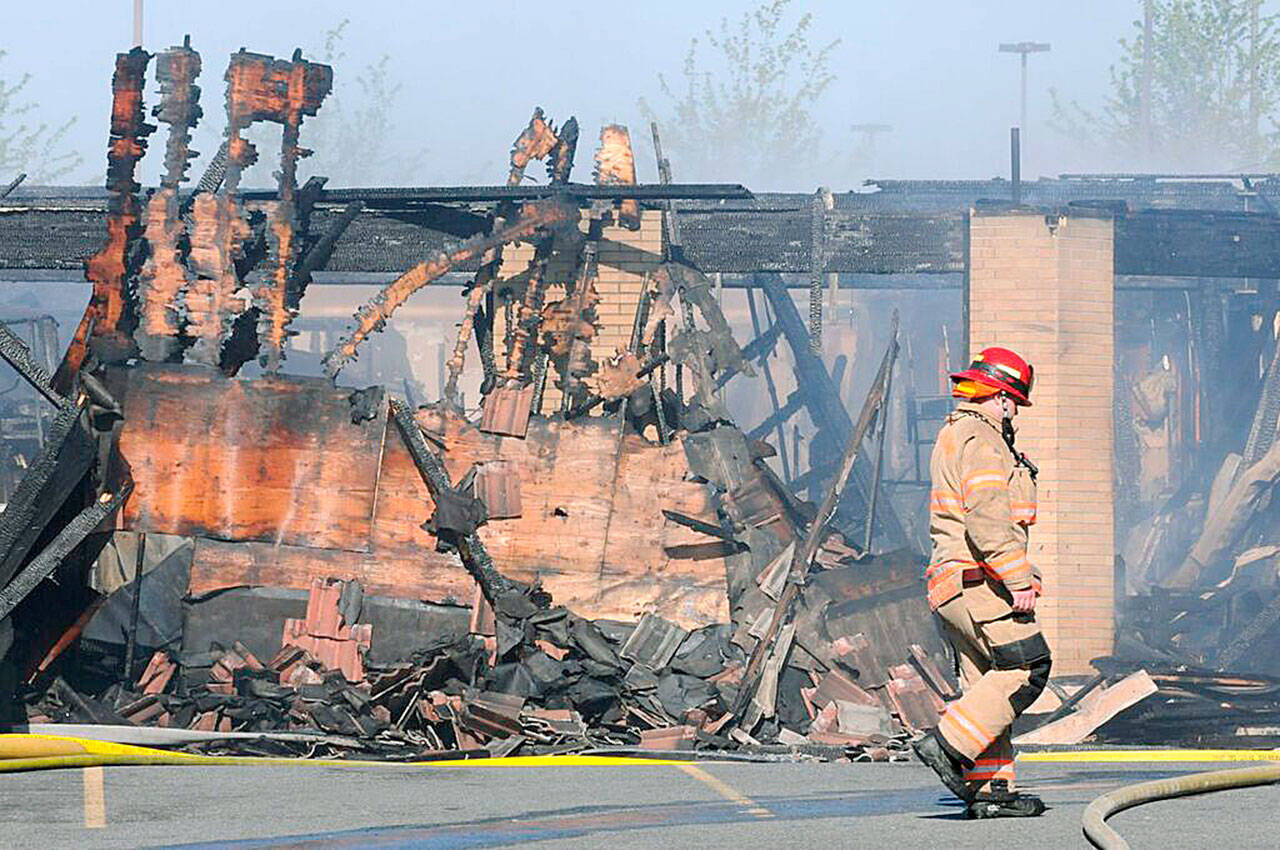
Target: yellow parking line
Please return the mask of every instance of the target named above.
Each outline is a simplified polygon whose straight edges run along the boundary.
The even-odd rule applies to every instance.
[[[84,820],[84,828],[95,829],[105,828],[106,824],[105,792],[104,781],[104,769],[100,766],[82,768]]]
[[[769,818],[774,817],[773,813],[739,791],[696,765],[690,764],[679,764],[679,769],[690,776],[709,786],[724,798],[743,807],[746,812],[758,818]]]

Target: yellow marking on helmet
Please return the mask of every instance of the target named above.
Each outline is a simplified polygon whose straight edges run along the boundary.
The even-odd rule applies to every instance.
[[[1016,379],[1021,380],[1020,374],[1018,370],[1008,365],[997,363],[992,365],[997,369]]]

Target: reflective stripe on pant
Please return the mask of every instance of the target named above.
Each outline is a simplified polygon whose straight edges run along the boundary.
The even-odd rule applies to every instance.
[[[1007,732],[998,737],[976,760],[974,766],[964,771],[964,778],[977,791],[986,791],[991,780],[1001,779],[1006,781],[1010,789],[1014,787],[1015,772],[1012,745]]]
[[[992,779],[1005,779],[1013,787],[1013,752],[1009,731],[1014,719],[1032,703],[1048,681],[1049,653],[1034,617],[1015,619],[1003,586],[991,581],[965,587],[963,594],[940,607],[937,612],[942,621],[943,632],[957,655],[962,697],[948,704],[939,726],[939,733],[953,749],[974,763],[964,774],[976,791],[988,790]]]

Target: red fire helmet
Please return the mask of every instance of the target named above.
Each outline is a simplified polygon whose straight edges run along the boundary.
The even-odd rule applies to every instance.
[[[953,382],[970,381],[1009,395],[1018,405],[1031,406],[1030,395],[1034,380],[1034,368],[1016,353],[1003,347],[989,347],[982,350],[967,369],[949,376]]]

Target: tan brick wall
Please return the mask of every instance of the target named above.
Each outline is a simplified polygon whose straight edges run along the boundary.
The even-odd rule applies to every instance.
[[[600,360],[629,345],[636,308],[643,288],[646,274],[656,269],[661,260],[661,213],[657,210],[643,210],[640,230],[632,231],[615,224],[604,227],[599,247],[597,289],[601,299],[597,306],[598,328],[592,347],[593,357]],[[524,273],[533,255],[532,245],[506,248],[499,275],[502,279]],[[543,406],[544,414],[554,412],[560,405],[560,394],[554,383],[553,374],[548,376]],[[548,280],[561,279],[572,272],[571,264],[552,262]],[[563,289],[555,285],[548,290],[547,302],[563,297]],[[495,334],[500,344],[506,332],[500,312]],[[505,363],[499,353],[499,369]],[[499,344],[498,353],[506,350]]]
[[[1040,467],[1038,523],[1031,530],[1031,558],[1043,571],[1046,591],[1038,610],[1055,657],[1055,675],[1090,673],[1089,660],[1112,652],[1114,627],[1113,404],[1113,224],[1098,218],[1055,218],[1052,232],[1043,213],[975,215],[971,216],[969,294],[971,354],[989,345],[1004,345],[1022,354],[1035,366],[1034,406],[1019,413],[1019,446]]]

